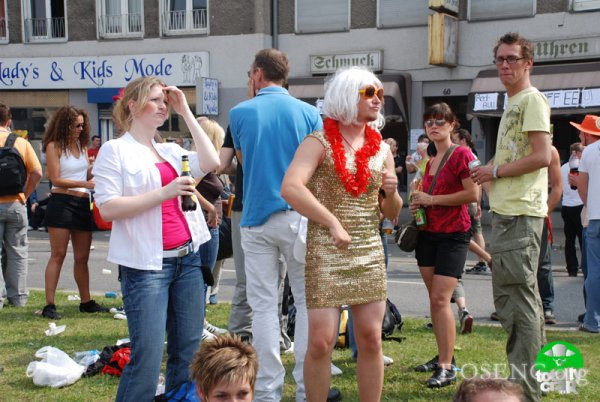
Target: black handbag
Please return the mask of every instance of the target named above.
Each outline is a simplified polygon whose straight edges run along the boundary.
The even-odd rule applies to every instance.
[[[411,252],[415,250],[418,242],[419,231],[414,216],[410,223],[403,225],[397,232],[395,236],[395,242],[402,251]],[[457,146],[453,144],[446,152],[434,177],[428,190],[428,194],[432,193],[439,173]]]
[[[395,241],[399,248],[403,251],[408,252],[412,252],[416,247],[418,241],[419,229],[417,228],[415,219],[413,218],[411,222],[402,226],[396,233],[395,237]]]
[[[217,260],[218,261],[232,257],[233,253],[232,241],[231,226],[231,222],[229,217],[223,216],[221,222],[219,226],[219,247],[218,251]]]

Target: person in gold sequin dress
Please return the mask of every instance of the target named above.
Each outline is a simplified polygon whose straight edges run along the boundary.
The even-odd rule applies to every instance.
[[[352,311],[358,348],[357,375],[360,401],[376,401],[380,400],[383,381],[383,361],[381,332],[387,289],[384,257],[378,227],[380,210],[388,219],[395,219],[403,203],[398,193],[393,157],[387,144],[383,142],[377,129],[383,125],[383,90],[381,82],[370,72],[360,67],[339,71],[326,85],[324,104],[325,119],[324,130],[310,134],[299,147],[282,183],[282,195],[295,210],[309,219],[307,241],[306,268],[306,294],[309,323],[309,337],[304,369],[307,402],[326,400],[330,379],[331,354],[336,339],[341,304],[349,304]]]

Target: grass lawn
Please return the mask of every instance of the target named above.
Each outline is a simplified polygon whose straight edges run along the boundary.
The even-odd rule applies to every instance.
[[[49,321],[35,316],[34,311],[42,308],[44,304],[43,292],[32,291],[28,306],[21,309],[6,307],[0,311],[0,365],[5,368],[0,374],[0,400],[9,402],[38,401],[113,401],[116,394],[119,378],[102,375],[81,379],[71,386],[61,389],[42,388],[35,386],[25,373],[28,362],[35,360],[34,353],[40,348],[47,345],[56,347],[71,355],[75,352],[92,349],[100,350],[107,345],[113,345],[118,339],[128,337],[126,321],[114,320],[110,314],[94,315],[78,313],[78,302],[67,300],[67,293],[57,293],[58,310],[63,316],[58,325],[66,324],[66,332],[49,338],[44,333]],[[384,341],[384,353],[395,360],[394,364],[386,368],[383,401],[450,401],[457,387],[452,386],[437,390],[429,390],[424,383],[429,377],[429,373],[415,373],[411,368],[430,359],[436,352],[433,332],[424,328],[425,320],[405,318],[406,322],[401,335],[407,338],[402,342]],[[458,366],[466,365],[465,374],[471,376],[477,367],[506,363],[504,351],[506,336],[500,327],[475,326],[472,334],[457,337],[457,349],[455,355]],[[584,357],[587,385],[577,387],[578,395],[561,395],[551,392],[543,401],[600,401],[600,336],[581,332],[548,331],[548,341],[566,341],[576,346]],[[335,349],[333,362],[343,370],[343,375],[333,378],[332,385],[341,389],[344,401],[358,401],[354,362],[348,349]],[[230,304],[209,305],[207,315],[212,323],[222,327],[226,326]],[[293,355],[283,355],[287,373],[283,401],[293,401],[295,388],[291,374],[293,363]],[[111,307],[119,305],[120,300],[100,298],[96,301]]]

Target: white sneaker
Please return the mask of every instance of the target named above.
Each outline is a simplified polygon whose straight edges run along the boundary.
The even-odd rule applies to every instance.
[[[331,364],[331,375],[334,376],[341,375],[343,373],[341,369],[336,366],[332,363]]]
[[[229,332],[225,329],[217,327],[211,324],[207,321],[205,321],[204,327],[204,331],[205,330],[214,335],[222,335],[227,333]]]
[[[389,357],[384,355],[383,358],[384,366],[388,366],[393,364],[394,362],[394,360],[393,359]]]
[[[202,334],[201,341],[205,341],[210,340],[216,338],[216,335],[215,335],[211,333],[205,328],[204,327]]]
[[[290,347],[282,353],[287,354],[293,354],[294,352],[294,342],[290,342]]]

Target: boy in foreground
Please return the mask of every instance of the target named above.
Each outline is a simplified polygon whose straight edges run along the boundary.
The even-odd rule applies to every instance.
[[[196,383],[197,392],[203,402],[225,401],[238,402],[249,402],[253,400],[258,364],[255,350],[251,345],[242,341],[239,337],[227,334],[202,343],[200,348],[196,353],[190,366],[190,372],[193,379]]]

